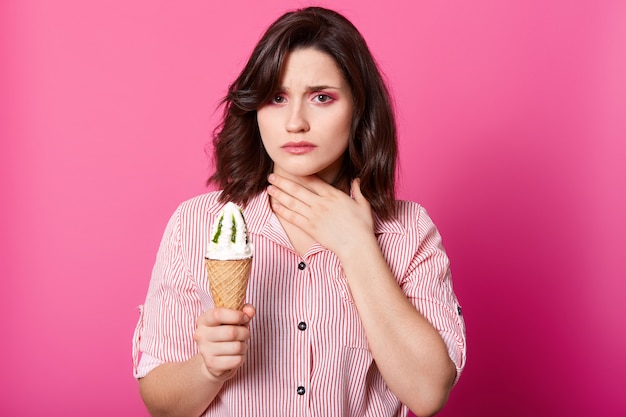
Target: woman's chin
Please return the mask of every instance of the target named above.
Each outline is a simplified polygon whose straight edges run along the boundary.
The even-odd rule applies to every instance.
[[[331,183],[336,177],[339,171],[325,169],[320,171],[315,169],[303,169],[303,167],[296,167],[289,169],[285,169],[281,167],[275,167],[273,172],[277,174],[287,178],[294,179],[316,175],[325,181]]]

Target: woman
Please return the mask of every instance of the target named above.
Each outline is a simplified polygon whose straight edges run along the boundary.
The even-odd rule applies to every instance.
[[[394,200],[396,132],[389,96],[373,58],[357,29],[345,17],[326,9],[312,7],[285,14],[269,27],[224,100],[224,118],[214,137],[216,172],[211,178],[222,189],[184,202],[171,218],[164,235],[134,341],[142,359],[134,365],[142,396],[152,415],[211,416],[284,416],[307,415],[334,416],[406,416],[409,409],[420,416],[432,415],[442,408],[465,363],[464,325],[450,279],[449,262],[436,229],[422,207],[415,203]],[[213,308],[203,261],[211,222],[228,200],[242,205],[255,254],[244,311]]]

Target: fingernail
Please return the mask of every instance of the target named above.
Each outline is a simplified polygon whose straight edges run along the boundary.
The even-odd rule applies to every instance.
[[[270,174],[268,177],[268,178],[269,181],[273,181],[275,179],[275,175],[274,174]]]

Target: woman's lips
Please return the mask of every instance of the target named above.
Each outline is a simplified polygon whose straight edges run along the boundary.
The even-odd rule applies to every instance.
[[[316,145],[306,142],[289,142],[280,147],[287,152],[292,154],[299,155],[307,153],[313,151],[316,147]]]

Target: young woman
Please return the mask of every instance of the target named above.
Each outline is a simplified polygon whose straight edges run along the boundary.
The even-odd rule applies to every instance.
[[[406,416],[409,409],[420,416],[432,415],[442,408],[465,363],[465,330],[457,299],[453,291],[448,260],[435,226],[418,203],[394,200],[394,183],[397,146],[394,118],[387,89],[364,40],[350,21],[333,11],[313,7],[285,14],[270,26],[224,100],[224,118],[214,138],[216,171],[211,178],[222,190],[195,197],[179,206],[166,228],[135,336],[135,372],[145,404],[153,416]],[[225,202],[242,204],[255,253],[244,311],[213,308],[203,261],[211,225]]]

